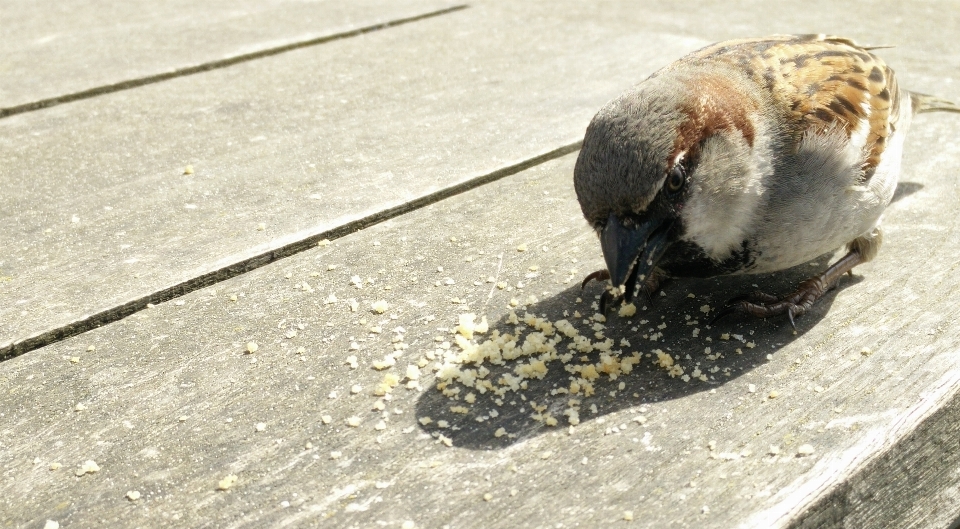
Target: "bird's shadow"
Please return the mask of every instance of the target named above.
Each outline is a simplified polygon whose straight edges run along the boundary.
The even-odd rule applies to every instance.
[[[647,306],[631,318],[621,318],[610,309],[603,333],[627,356],[640,351],[642,361],[629,373],[619,375],[615,380],[605,375],[594,381],[594,395],[587,396],[568,393],[572,376],[558,361],[548,364],[549,370],[543,379],[527,380],[523,392],[509,392],[500,399],[491,392],[475,392],[472,404],[464,401],[465,389],[452,399],[434,387],[420,395],[415,412],[426,432],[450,439],[455,446],[480,450],[498,449],[556,429],[542,420],[547,414],[557,419],[560,426],[568,422],[563,413],[572,399],[579,400],[580,421],[590,421],[619,410],[692,395],[734,380],[765,362],[767,358],[815,326],[827,314],[838,292],[863,280],[858,276],[846,276],[796,322],[796,333],[784,316],[763,320],[731,315],[708,328],[710,318],[730,298],[757,290],[783,295],[792,292],[800,282],[824,270],[833,256],[828,254],[793,268],[772,274],[669,281],[653,299],[636,300],[637,307]],[[595,282],[582,291],[578,285],[516,311],[519,316],[527,312],[554,322],[572,317],[576,310],[581,313],[581,333],[595,322],[583,325],[582,320],[593,315],[602,286]],[[698,368],[707,381],[692,377],[688,382],[655,365],[657,348],[679,359],[685,374],[691,375]],[[496,384],[503,373],[512,373],[523,359],[485,366],[491,371],[486,378]],[[900,181],[891,202],[898,201],[924,188],[922,184]],[[517,335],[518,326],[508,323],[508,310],[490,329]],[[577,354],[573,363],[598,363],[600,352]],[[708,347],[716,359],[710,360],[704,350]],[[706,304],[712,308],[708,315],[701,310]],[[567,339],[558,346],[566,352]],[[655,342],[648,337],[659,333]]]
[[[891,203],[895,203],[902,199],[915,193],[924,188],[923,184],[912,182],[899,182],[892,198]]]
[[[623,409],[683,397],[711,389],[739,377],[767,361],[767,357],[815,326],[826,314],[838,292],[861,281],[858,276],[846,276],[805,314],[796,320],[796,334],[785,317],[762,320],[733,315],[719,321],[710,329],[706,325],[716,310],[732,297],[759,289],[771,293],[785,294],[793,291],[800,282],[824,270],[831,255],[825,256],[785,271],[767,275],[675,280],[665,283],[663,293],[636,302],[638,307],[647,306],[631,318],[620,318],[613,309],[609,311],[604,334],[615,343],[614,350],[623,349],[622,357],[631,355],[633,351],[641,352],[641,362],[628,373],[612,379],[605,375],[594,381],[595,392],[591,397],[567,393],[572,377],[559,362],[551,362],[545,378],[527,380],[525,391],[508,393],[500,399],[489,391],[483,394],[464,388],[454,399],[442,394],[435,385],[419,398],[415,412],[424,430],[436,436],[443,435],[456,446],[480,450],[503,448],[521,440],[557,429],[544,423],[546,413],[557,419],[560,427],[569,422],[564,413],[573,398],[579,401],[579,420],[586,422]],[[517,311],[518,316],[528,312],[555,322],[562,319],[573,320],[574,310],[583,313],[577,320],[581,334],[593,334],[590,325],[583,325],[582,320],[594,314],[595,299],[602,291],[602,285],[594,283],[581,292],[579,285]],[[707,381],[697,378],[686,381],[655,365],[655,348],[677,357],[686,374],[693,374],[697,367]],[[487,365],[491,372],[486,378],[496,385],[502,374],[512,372],[526,357],[500,365]],[[509,323],[506,315],[490,327],[502,333],[517,334],[518,327]],[[601,354],[595,351],[587,354],[577,353],[570,364],[597,363]],[[567,339],[556,346],[560,353],[567,352]],[[475,401],[468,404],[463,401],[468,392],[473,392]],[[705,348],[718,357],[709,360]],[[706,304],[711,307],[710,315],[704,313]],[[658,333],[656,342],[648,337]],[[528,332],[521,320],[519,327]]]

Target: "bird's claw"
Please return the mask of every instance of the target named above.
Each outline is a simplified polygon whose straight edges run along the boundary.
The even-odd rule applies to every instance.
[[[602,314],[606,314],[607,310],[611,304],[616,302],[622,296],[614,296],[610,290],[605,290],[601,295],[599,302],[599,312]]]
[[[622,298],[622,296],[616,296],[608,289],[601,294],[599,302],[599,311],[601,314],[605,314],[608,307],[617,300]],[[593,280],[602,281],[606,281],[610,279],[610,275],[607,269],[601,269],[587,275],[583,280],[581,284],[581,290],[583,290],[588,283]]]
[[[646,296],[648,300],[652,300],[652,294],[658,290],[665,277],[662,271],[654,269],[648,277],[643,280],[638,289],[638,293]],[[618,289],[612,289],[607,288],[601,295],[599,302],[600,313],[605,315],[607,308],[617,301],[626,299],[631,300],[621,288],[618,295],[613,293]],[[581,291],[591,280],[606,281],[610,279],[610,275],[607,269],[603,269],[594,272],[586,276],[581,283]]]
[[[605,269],[601,269],[587,275],[583,280],[581,284],[581,290],[583,290],[587,284],[592,280],[603,281],[609,280],[610,276],[609,271]]]
[[[796,291],[789,295],[782,298],[759,291],[735,297],[729,300],[710,322],[711,326],[722,318],[735,313],[761,318],[766,318],[786,314],[794,330],[796,330],[795,318],[805,313],[832,285],[827,285],[820,276],[803,281]]]
[[[781,300],[776,296],[758,290],[749,293],[736,296],[730,299],[726,302],[725,307],[741,301],[746,301],[758,304],[767,304],[776,302]]]
[[[796,330],[795,317],[804,314],[809,307],[812,306],[812,300],[809,305],[803,304],[796,304],[786,299],[784,300],[771,296],[776,301],[771,303],[759,303],[743,299],[732,299],[710,320],[709,325],[713,326],[716,322],[725,317],[732,314],[742,314],[764,319],[770,317],[786,314],[793,329]]]

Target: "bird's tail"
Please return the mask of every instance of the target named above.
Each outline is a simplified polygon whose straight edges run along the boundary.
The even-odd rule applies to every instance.
[[[926,94],[914,92],[909,92],[913,111],[914,114],[929,112],[935,112],[939,111],[954,112],[960,113],[960,106],[951,101]]]

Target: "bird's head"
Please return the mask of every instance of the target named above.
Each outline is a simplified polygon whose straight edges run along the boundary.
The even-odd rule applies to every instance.
[[[692,77],[663,72],[638,85],[603,107],[589,124],[575,168],[574,185],[583,214],[598,235],[613,286],[622,288],[627,300],[632,298],[638,281],[650,274],[676,241],[683,240],[699,245],[707,255],[720,259],[742,243],[746,211],[753,211],[756,200],[745,199],[763,171],[753,150],[758,125],[753,118],[759,103],[727,76],[699,75]]]

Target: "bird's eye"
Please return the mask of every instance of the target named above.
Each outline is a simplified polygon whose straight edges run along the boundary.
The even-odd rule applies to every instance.
[[[682,166],[677,163],[670,171],[667,177],[665,187],[669,193],[674,194],[680,191],[683,187],[686,181],[686,175]]]

